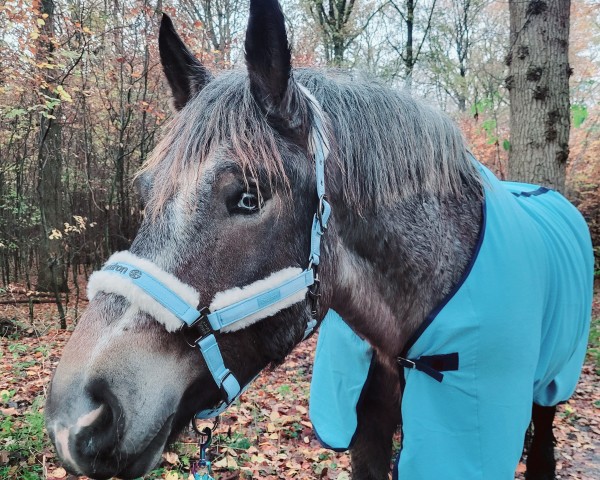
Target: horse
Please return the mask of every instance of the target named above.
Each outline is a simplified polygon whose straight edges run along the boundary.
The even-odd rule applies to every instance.
[[[89,281],[90,302],[66,346],[52,380],[45,408],[47,431],[67,469],[96,478],[134,478],[147,473],[160,459],[162,451],[195,416],[211,417],[226,409],[267,366],[278,365],[324,318],[320,358],[342,348],[340,328],[369,365],[354,413],[357,419],[350,452],[354,479],[388,479],[394,430],[401,421],[404,435],[397,470],[398,478],[512,478],[531,416],[535,435],[528,462],[528,479],[553,478],[552,420],[556,404],[572,394],[583,359],[591,301],[591,245],[584,221],[557,193],[517,184],[509,191],[473,159],[458,128],[448,117],[421,101],[356,74],[293,68],[282,10],[276,0],[251,0],[245,43],[246,70],[222,71],[216,78],[189,52],[165,14],[162,19],[159,39],[160,55],[176,113],[168,131],[135,181],[145,204],[145,216],[129,251],[115,253]],[[552,252],[536,256],[557,232],[551,222],[532,223],[524,213],[534,200],[547,196],[561,206],[560,214],[577,232],[563,250],[570,287],[553,297],[544,289],[559,273],[551,264]],[[482,283],[482,267],[493,287],[483,298],[491,303],[484,329],[464,323],[482,315],[454,299],[479,295],[470,288]],[[508,244],[518,255],[511,260],[479,258],[492,244]],[[541,323],[549,306],[564,305],[571,325]],[[503,217],[493,195],[523,201]],[[507,233],[486,227],[493,217],[517,227]],[[453,345],[456,338],[479,336],[486,340],[464,348]],[[492,391],[481,391],[472,381],[479,369]],[[557,333],[572,339],[549,346],[541,341]],[[328,362],[314,365],[316,375],[332,371]],[[516,270],[518,282],[496,283],[505,277]],[[455,324],[462,326],[457,335],[443,336]],[[339,314],[338,324],[331,323],[331,311]],[[510,319],[502,313],[511,304]],[[492,430],[484,420],[495,419]],[[350,358],[356,351],[341,351]]]

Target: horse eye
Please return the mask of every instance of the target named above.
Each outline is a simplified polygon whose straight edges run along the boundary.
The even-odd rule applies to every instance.
[[[248,192],[244,192],[240,198],[236,206],[238,210],[243,213],[252,213],[258,210],[262,206],[262,202],[261,202],[256,194]]]

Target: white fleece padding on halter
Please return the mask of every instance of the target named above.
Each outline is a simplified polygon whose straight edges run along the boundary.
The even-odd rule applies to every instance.
[[[96,296],[98,292],[113,293],[123,296],[140,310],[152,316],[155,320],[164,325],[168,332],[172,332],[182,327],[185,324],[172,313],[133,282],[110,272],[101,270],[93,273],[90,277],[87,289],[88,297],[90,301]],[[153,277],[175,293],[189,304],[196,308],[199,302],[199,293],[191,286],[182,282],[173,275],[163,270],[151,261],[137,256],[128,251],[115,252],[107,261],[106,265],[118,262],[126,263],[136,267]]]
[[[263,279],[254,282],[243,287],[236,287],[217,293],[214,297],[209,308],[211,312],[223,308],[250,297],[259,293],[265,292],[298,275],[303,271],[298,267],[289,267],[273,273],[269,276]],[[239,330],[247,327],[260,320],[270,316],[301,301],[305,300],[308,288],[307,287],[294,294],[280,300],[274,304],[254,314],[250,315],[231,325],[222,329],[223,332],[230,332]]]
[[[88,281],[87,294],[90,301],[100,292],[111,293],[123,296],[134,306],[151,316],[165,327],[167,331],[172,332],[182,327],[184,323],[171,312],[132,281],[127,278],[116,275],[108,271],[99,270],[93,273]],[[128,251],[121,251],[114,254],[106,261],[106,265],[119,262],[127,263],[138,268],[156,279],[192,306],[197,307],[199,303],[199,293],[191,286],[182,282],[173,275],[163,270],[151,261],[137,256]],[[298,267],[289,267],[273,273],[267,277],[242,287],[236,287],[217,293],[214,297],[209,308],[211,312],[226,307],[257,294],[267,291],[300,274],[303,270]],[[294,294],[280,300],[274,304],[231,325],[222,329],[223,333],[242,329],[264,318],[268,317],[305,299],[308,288],[307,287]]]

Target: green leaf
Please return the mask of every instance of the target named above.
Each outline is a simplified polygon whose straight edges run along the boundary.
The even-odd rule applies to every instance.
[[[487,135],[487,144],[493,144],[497,142],[498,138],[496,134],[496,130],[497,124],[496,119],[490,118],[481,123],[481,127]]]
[[[510,149],[510,141],[508,139],[504,139],[502,143],[503,148],[505,151],[509,151]]]
[[[80,56],[81,55],[79,51],[64,50],[59,53],[59,54],[64,57],[73,60],[78,59]]]
[[[11,110],[5,115],[5,118],[10,119],[12,119],[25,113],[27,113],[26,110],[19,108],[15,108]]]
[[[69,102],[73,102],[72,98],[68,92],[60,85],[56,87],[56,92],[59,96],[62,101]]]
[[[485,98],[477,102],[472,105],[470,110],[472,115],[483,113],[492,110],[494,105],[493,101],[494,100]]]
[[[50,111],[60,104],[60,100],[58,99],[49,99],[51,100],[47,100],[44,105],[47,110]]]
[[[491,118],[486,120],[482,123],[482,127],[485,132],[489,135],[493,135],[494,131],[496,128],[497,123],[495,119]]]
[[[578,129],[582,124],[588,117],[588,111],[586,106],[582,104],[571,104],[571,110],[573,121],[573,126]]]

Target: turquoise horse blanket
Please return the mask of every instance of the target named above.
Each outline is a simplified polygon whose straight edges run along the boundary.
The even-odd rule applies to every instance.
[[[585,355],[591,314],[593,282],[593,252],[588,228],[579,211],[557,192],[533,185],[500,181],[482,165],[485,194],[483,223],[478,244],[470,264],[458,285],[425,320],[401,354],[404,385],[401,404],[403,441],[394,476],[410,480],[459,479],[512,479],[522,451],[524,436],[530,420],[532,403],[550,407],[566,400],[574,393]],[[326,446],[339,450],[350,448],[357,427],[356,410],[368,376],[373,353],[369,345],[352,331],[335,312],[329,312],[323,323],[319,336],[311,386],[310,415],[317,435]]]

